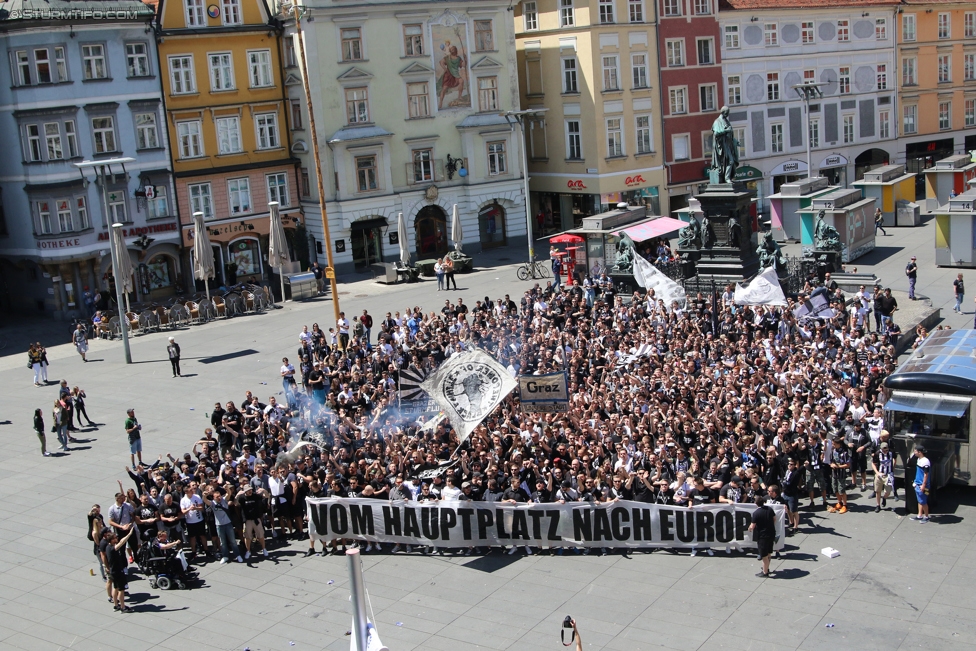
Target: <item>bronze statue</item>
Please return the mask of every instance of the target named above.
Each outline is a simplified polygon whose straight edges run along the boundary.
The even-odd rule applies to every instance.
[[[678,231],[678,247],[681,249],[697,249],[701,248],[702,236],[701,226],[695,217],[691,216],[689,224]]]
[[[633,269],[634,257],[636,254],[633,240],[624,232],[616,246],[616,258],[612,270],[615,273],[631,273]]]
[[[824,219],[825,214],[825,210],[821,210],[818,215],[815,228],[814,241],[816,250],[827,251],[841,251],[843,247],[840,239],[840,235],[836,229],[832,226],[828,225]]]
[[[739,222],[735,213],[733,212],[728,221],[728,233],[727,246],[738,249],[742,249],[742,234],[743,230]]]
[[[716,243],[716,238],[714,229],[706,213],[702,220],[702,248],[707,249],[711,249]]]
[[[781,251],[780,247],[775,241],[771,232],[768,231],[763,234],[757,249],[757,253],[759,260],[760,268],[763,269],[770,267],[774,267],[778,275],[785,275],[787,262]]]
[[[738,147],[735,139],[734,130],[729,119],[729,110],[727,106],[723,106],[720,114],[713,123],[712,128],[713,139],[712,162],[711,168],[719,171],[718,183],[732,183],[739,164]]]

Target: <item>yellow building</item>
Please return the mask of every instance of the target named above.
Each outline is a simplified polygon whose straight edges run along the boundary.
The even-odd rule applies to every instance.
[[[898,32],[899,94],[901,125],[899,145],[905,158],[908,171],[917,174],[916,188],[918,196],[924,196],[925,186],[922,170],[933,167],[937,161],[952,155],[976,149],[976,6],[972,1],[930,0],[903,0],[897,19]]]
[[[157,44],[184,247],[192,248],[192,214],[202,211],[213,243],[217,282],[259,281],[266,277],[265,262],[269,224],[269,202],[278,201],[286,227],[294,227],[300,219],[299,187],[302,179],[289,149],[288,126],[281,61],[280,30],[263,0],[222,0],[208,4],[201,0],[159,0],[157,20]],[[191,278],[188,258],[185,284]]]
[[[582,217],[612,208],[620,200],[647,205],[650,214],[668,214],[667,181],[661,153],[662,143],[658,81],[657,32],[654,3],[587,0],[540,0],[520,2],[514,9],[521,103],[524,108],[547,108],[544,119],[535,120],[529,128],[529,172],[533,212],[543,212],[546,233],[573,228]]]

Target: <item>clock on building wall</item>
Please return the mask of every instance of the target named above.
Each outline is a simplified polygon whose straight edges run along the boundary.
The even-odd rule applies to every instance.
[[[207,11],[210,18],[215,19],[219,17],[219,9],[217,5],[209,5]]]

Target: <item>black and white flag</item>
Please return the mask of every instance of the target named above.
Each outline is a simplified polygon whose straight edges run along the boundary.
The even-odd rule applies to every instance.
[[[823,292],[816,292],[811,294],[807,300],[801,302],[793,309],[793,313],[797,320],[816,319],[830,319],[836,316],[836,312],[831,308],[828,300]]]
[[[770,267],[765,269],[747,284],[737,284],[734,293],[734,304],[739,305],[752,305],[787,306],[787,302],[774,267]]]
[[[452,426],[458,433],[459,438],[462,443],[471,433],[518,384],[507,369],[487,354],[476,348],[452,356],[420,385],[446,414]]]

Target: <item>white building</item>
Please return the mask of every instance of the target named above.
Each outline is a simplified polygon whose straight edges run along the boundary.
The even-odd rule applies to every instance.
[[[804,0],[765,0],[760,8],[751,0],[724,0],[719,16],[722,39],[722,60],[727,102],[740,144],[740,158],[745,169],[739,176],[754,184],[764,213],[769,214],[765,197],[778,191],[782,184],[808,176],[806,138],[810,139],[813,174],[827,177],[832,185],[847,187],[866,170],[894,160],[897,132],[895,2],[873,1],[869,5],[852,0],[848,7],[819,8],[820,4]],[[803,100],[792,87],[807,82],[822,83],[823,98],[811,102],[808,120]]]
[[[305,1],[302,22],[335,265],[339,274],[399,258],[396,225],[398,212],[405,215],[413,260],[435,258],[449,250],[451,210],[456,203],[463,224],[465,252],[525,243],[526,230],[519,131],[500,112],[519,109],[513,19],[507,3],[499,0],[472,0],[457,3],[368,0],[349,6],[324,0]],[[320,244],[323,236],[314,175],[306,173],[314,167],[294,20],[286,10],[285,73],[290,102],[293,152],[303,160],[302,201],[309,230]],[[319,263],[324,264],[326,258],[319,243]]]

